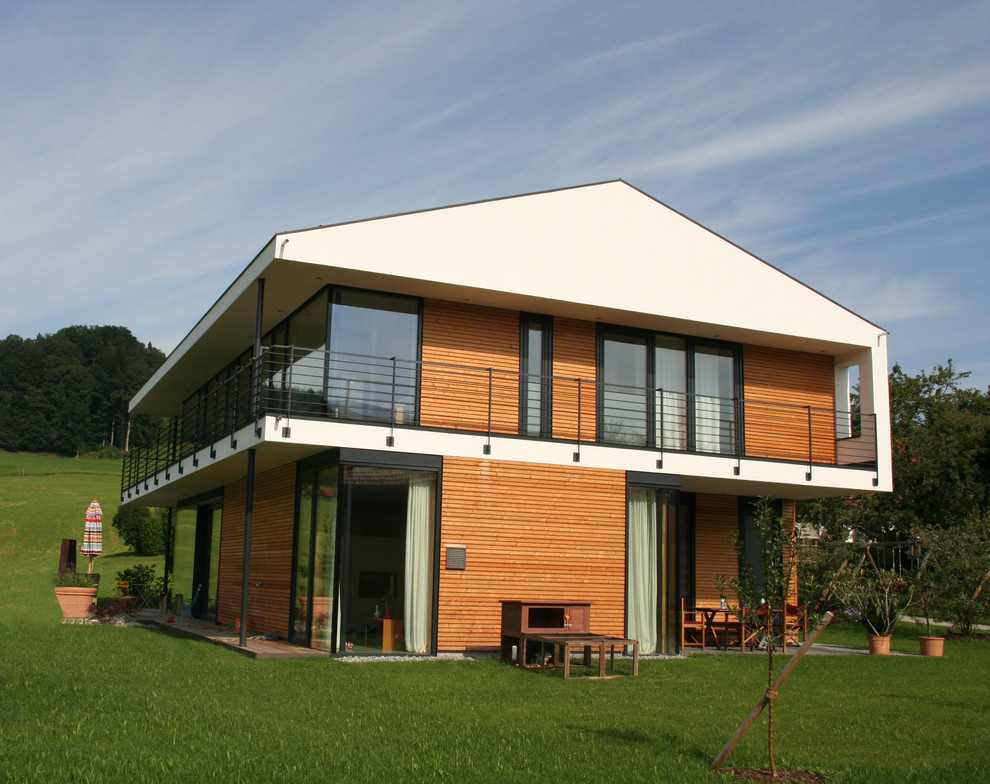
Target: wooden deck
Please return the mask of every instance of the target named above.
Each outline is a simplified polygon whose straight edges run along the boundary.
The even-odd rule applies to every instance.
[[[253,658],[295,658],[312,657],[331,658],[331,653],[297,645],[281,640],[268,640],[258,635],[248,634],[245,647],[240,646],[240,635],[230,626],[219,625],[211,621],[186,619],[181,621],[169,622],[168,615],[156,611],[144,610],[133,617],[136,622],[192,638],[203,640],[238,652]]]

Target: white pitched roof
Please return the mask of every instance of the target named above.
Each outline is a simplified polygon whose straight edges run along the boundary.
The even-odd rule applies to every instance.
[[[743,342],[837,354],[874,345],[883,330],[621,180],[367,220],[276,235],[189,334],[132,402],[132,410],[170,411],[218,369],[250,345],[254,329],[256,279],[265,278],[265,329],[270,328],[321,286],[332,283],[558,315]]]

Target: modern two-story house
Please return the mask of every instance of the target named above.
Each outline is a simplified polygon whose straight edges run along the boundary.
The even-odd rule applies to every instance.
[[[275,234],[133,399],[131,413],[170,417],[156,447],[126,458],[121,501],[175,510],[169,565],[173,592],[198,596],[197,614],[228,624],[246,613],[254,630],[334,652],[495,650],[499,645],[501,600],[590,601],[593,631],[638,639],[643,652],[677,650],[680,603],[719,601],[715,575],[737,573],[733,531],[746,537],[752,498],[771,495],[791,523],[798,499],[892,489],[885,331],[622,181],[617,181]],[[850,378],[859,382],[858,406],[850,405]]]

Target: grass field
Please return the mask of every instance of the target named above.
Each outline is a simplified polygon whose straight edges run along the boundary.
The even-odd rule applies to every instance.
[[[493,660],[349,664],[330,660],[253,660],[218,647],[147,629],[61,624],[51,584],[62,536],[81,538],[84,509],[95,494],[110,519],[117,495],[119,463],[0,454],[0,782],[539,782],[712,782],[709,764],[759,697],[765,684],[764,659],[757,655],[695,655],[684,659],[643,661],[639,679],[567,681],[509,667]],[[807,657],[777,698],[778,765],[821,772],[837,782],[990,782],[989,643],[950,642],[945,657]],[[763,726],[757,726],[730,757],[728,765],[763,767]],[[108,534],[106,555],[95,563],[105,577],[136,561]],[[916,652],[918,628],[903,626],[895,634],[894,647]],[[853,626],[827,631],[831,642],[862,644],[865,637]]]

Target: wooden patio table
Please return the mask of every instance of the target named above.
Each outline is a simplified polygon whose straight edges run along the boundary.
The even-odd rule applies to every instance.
[[[554,646],[554,666],[556,666],[558,649],[562,651],[564,678],[570,679],[570,656],[572,648],[582,648],[584,655],[584,666],[591,667],[592,647],[597,647],[599,655],[599,677],[604,678],[606,674],[606,648],[610,651],[610,669],[614,670],[615,646],[631,647],[633,652],[633,677],[638,676],[638,640],[586,633],[564,634],[534,634],[524,633],[521,637],[517,662],[522,666],[526,666],[527,647],[529,642],[538,642],[541,646],[541,660],[547,644]]]
[[[711,629],[717,649],[728,650],[729,632],[738,631],[741,644],[743,637],[742,624],[735,611],[729,608],[714,608],[698,607],[697,611],[705,615],[706,629]],[[720,630],[723,634],[724,645],[720,642],[719,634]]]

